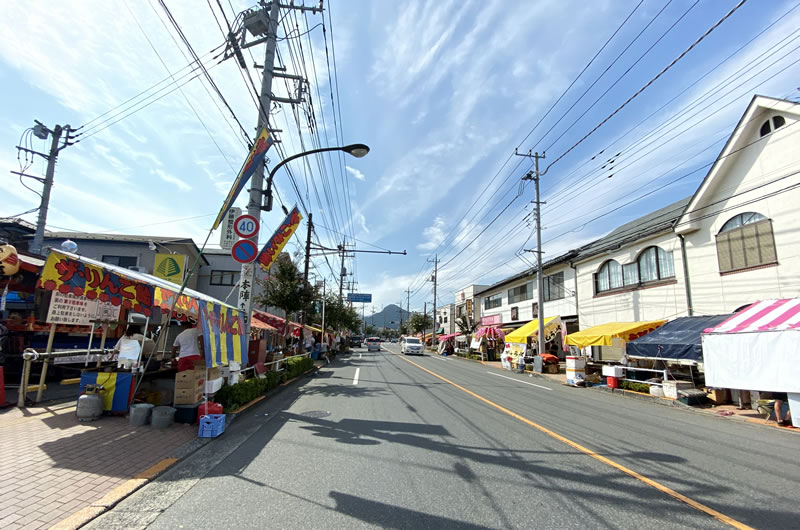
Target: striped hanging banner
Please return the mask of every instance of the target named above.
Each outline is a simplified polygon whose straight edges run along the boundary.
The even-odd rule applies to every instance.
[[[212,367],[228,365],[232,360],[244,367],[247,363],[247,338],[245,334],[245,327],[241,312],[233,308],[209,302],[201,302],[201,322],[203,333],[206,367]]]

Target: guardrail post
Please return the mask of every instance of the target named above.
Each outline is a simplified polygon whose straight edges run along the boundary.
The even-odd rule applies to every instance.
[[[29,359],[25,359],[24,364],[21,381],[19,389],[18,399],[17,406],[21,408],[25,407],[25,400],[27,392],[28,381],[30,374],[32,361]]]
[[[44,389],[47,371],[50,360],[50,355],[52,352],[56,326],[55,324],[51,324],[48,339],[44,361],[40,377],[35,403],[40,402],[42,398]]]

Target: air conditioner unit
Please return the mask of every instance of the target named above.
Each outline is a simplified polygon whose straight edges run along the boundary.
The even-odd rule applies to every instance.
[[[141,273],[147,273],[147,269],[145,267],[141,266],[129,266],[128,269],[131,270]]]

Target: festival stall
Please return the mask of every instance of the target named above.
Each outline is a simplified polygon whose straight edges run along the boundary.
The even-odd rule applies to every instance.
[[[798,348],[800,341],[800,298],[768,300],[755,303],[736,313],[721,323],[704,331],[702,338],[706,384],[717,388],[748,389],[760,391],[788,393],[793,425],[800,426],[800,354]]]
[[[628,342],[626,346],[626,356],[630,360],[662,361],[668,363],[696,366],[703,364],[702,334],[705,329],[712,328],[727,319],[731,315],[711,315],[705,316],[683,317],[670,321],[645,335]]]
[[[505,335],[505,345],[501,360],[503,368],[512,369],[517,365],[520,356],[524,357],[530,343],[532,345],[538,341],[539,323],[539,319],[534,319],[521,327]],[[554,316],[544,319],[545,342],[549,342],[554,340],[561,328],[561,321],[559,316]]]
[[[108,412],[127,412],[135,391],[145,376],[155,379],[171,378],[176,372],[165,357],[158,363],[153,353],[160,352],[163,357],[172,345],[166,344],[167,330],[172,320],[196,319],[202,328],[205,362],[198,368],[208,370],[234,363],[239,366],[247,365],[247,338],[244,334],[244,321],[238,310],[202,293],[185,288],[180,296],[176,285],[157,277],[112,265],[53,248],[42,270],[36,287],[51,292],[47,320],[52,338],[58,323],[68,322],[91,323],[91,336],[99,326],[101,330],[100,350],[104,349],[108,331],[112,324],[126,324],[134,312],[145,319],[144,336],[152,324],[160,327],[159,347],[144,360],[142,354],[145,338],[140,339],[137,347],[120,350],[120,361],[124,356],[129,362],[103,367],[99,361],[96,366],[84,368],[80,380],[81,393],[87,385],[101,385],[105,388],[104,410]],[[204,393],[213,393],[221,383],[218,376],[211,382],[207,370],[204,375],[194,373],[191,399],[183,397],[176,378],[174,384],[174,402],[200,402]],[[161,386],[161,392],[153,392],[163,404],[165,386]],[[47,355],[52,351],[52,339],[48,344]]]
[[[665,324],[666,320],[656,320],[652,321],[630,322],[615,322],[603,324],[573,333],[568,334],[565,339],[565,344],[581,350],[591,347],[586,356],[594,361],[619,361],[625,352],[627,342],[632,341],[649,333]]]

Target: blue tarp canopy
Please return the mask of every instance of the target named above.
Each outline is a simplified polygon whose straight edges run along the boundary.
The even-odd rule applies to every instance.
[[[625,344],[627,357],[632,358],[703,361],[701,338],[703,331],[724,321],[732,315],[719,315],[678,318],[641,337]]]

